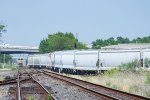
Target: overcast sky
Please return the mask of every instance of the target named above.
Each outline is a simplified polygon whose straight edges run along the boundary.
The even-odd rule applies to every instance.
[[[59,31],[64,32],[71,32],[75,34],[78,33],[79,40],[85,43],[89,44],[93,41],[97,39],[105,39],[111,37],[115,37],[120,36],[132,38],[141,37],[150,35],[150,0],[0,0],[0,22],[6,24],[7,33],[3,33],[3,39],[4,43],[20,45],[28,45],[30,46],[39,45],[40,41],[48,35]]]

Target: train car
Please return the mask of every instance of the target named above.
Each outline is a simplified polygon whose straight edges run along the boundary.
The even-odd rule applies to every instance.
[[[140,61],[141,59],[141,51],[139,50],[108,50],[106,51],[100,51],[99,54],[99,58],[100,62],[99,65],[100,63],[99,67],[100,65],[100,70],[108,70],[119,66],[119,65],[131,62],[135,60]]]
[[[29,55],[27,59],[27,66],[32,67],[34,66],[33,59],[33,55]]]
[[[50,59],[49,54],[43,54],[45,55],[40,55],[40,65],[42,68],[46,67],[46,68],[50,66],[51,64],[51,63]]]
[[[58,52],[54,52],[55,58],[54,57],[55,64],[54,65],[55,67],[64,68],[74,68],[74,64],[75,54],[76,51],[72,50],[68,51],[64,51]]]
[[[27,65],[31,67],[40,67],[40,55],[35,55],[37,54],[33,55],[29,55],[28,58],[28,64]]]
[[[54,70],[59,70],[57,71],[61,72],[59,71],[64,72],[70,71],[70,72],[74,70],[74,59],[76,50],[69,50],[67,51],[58,51],[51,54],[52,55],[51,60],[52,61]]]
[[[70,50],[66,51],[58,51],[51,53],[47,54],[43,54],[29,55],[28,60],[28,66],[37,67],[41,68],[44,67],[45,67],[56,70],[63,71],[67,69],[74,71],[80,70],[81,71],[93,71],[108,70],[119,66],[119,65],[128,63],[136,60],[137,62],[141,64],[141,66],[150,68],[150,50],[104,50]],[[145,63],[146,59],[148,63]]]
[[[28,64],[27,65],[31,67],[42,68],[51,66],[52,63],[51,63],[50,59],[49,54],[37,54],[33,55],[29,55],[28,58]]]
[[[55,67],[62,69],[66,68],[70,69],[79,70],[96,71],[103,70],[108,70],[117,67],[122,64],[128,63],[133,61],[136,60],[140,62],[142,58],[140,50],[108,50],[104,51],[100,50],[79,50],[77,51],[64,51],[54,52],[55,57],[55,61],[54,66]]]
[[[75,58],[74,56],[75,60],[74,58],[75,62],[75,69],[80,70],[90,70],[88,71],[92,70],[90,71],[94,70],[93,71],[95,70],[99,70],[98,59],[98,55],[99,57],[98,52],[100,51],[96,50],[81,50],[83,51],[79,51],[75,52]]]

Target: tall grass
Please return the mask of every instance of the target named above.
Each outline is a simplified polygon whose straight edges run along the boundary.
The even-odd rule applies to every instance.
[[[119,70],[126,71],[134,71],[142,66],[141,65],[140,63],[142,63],[138,60],[136,59],[132,61],[131,62],[122,64],[119,66],[118,65]]]
[[[69,76],[76,78],[87,81],[102,85],[108,87],[119,90],[135,94],[140,95],[147,97],[150,97],[150,72],[145,71],[141,69],[140,70],[136,70],[140,68],[140,62],[137,60],[132,61],[134,62],[125,63],[127,64],[122,64],[117,68],[106,71],[103,73],[99,73],[101,74],[90,76],[92,75],[87,76],[71,75]]]

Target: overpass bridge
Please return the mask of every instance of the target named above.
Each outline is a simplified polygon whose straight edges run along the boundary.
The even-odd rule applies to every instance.
[[[38,47],[34,46],[36,47],[26,46],[20,46],[6,45],[0,45],[0,54],[32,54],[39,53]]]

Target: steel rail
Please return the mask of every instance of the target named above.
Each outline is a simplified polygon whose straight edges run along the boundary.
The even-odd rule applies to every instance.
[[[101,89],[101,90],[103,89],[105,93],[104,94],[105,95],[113,98],[114,99],[127,99],[131,98],[129,99],[141,100],[145,100],[150,99],[150,98],[145,97],[133,94],[132,94],[125,92],[113,89],[106,87],[96,84],[81,80],[77,79],[62,75],[62,74],[57,73],[45,70],[41,70],[43,71],[38,71],[40,72],[47,75],[51,76],[55,76],[53,77],[58,78],[59,76],[59,79],[69,82],[72,84],[76,84],[81,86],[85,88],[87,88],[85,85],[87,85],[91,86],[90,87],[95,87],[95,90],[94,88],[93,89],[89,88],[90,89],[93,91],[97,92],[101,93],[100,94],[103,94],[98,91],[96,89],[95,91],[96,87],[97,89]],[[80,83],[84,84],[84,85],[84,86],[80,84]]]
[[[91,89],[89,89],[80,85],[77,84],[63,79],[52,75],[50,75],[46,73],[44,73],[40,71],[40,72],[44,74],[52,77],[56,79],[58,79],[62,81],[65,81],[66,82],[74,85],[81,88],[87,92],[96,96],[97,97],[102,98],[100,99],[111,100],[119,100],[114,97],[112,97],[108,95],[101,93],[98,92]]]
[[[20,75],[18,73],[17,82],[17,100],[22,100],[21,95],[20,82]]]
[[[36,84],[42,89],[45,91],[45,95],[49,96],[48,95],[50,94],[51,98],[50,100],[58,100],[51,94],[50,93],[43,85],[41,85],[31,74],[33,73],[28,73],[25,69],[24,72],[25,70],[27,75],[28,74],[31,80]],[[38,74],[36,73],[35,73],[33,74]]]

